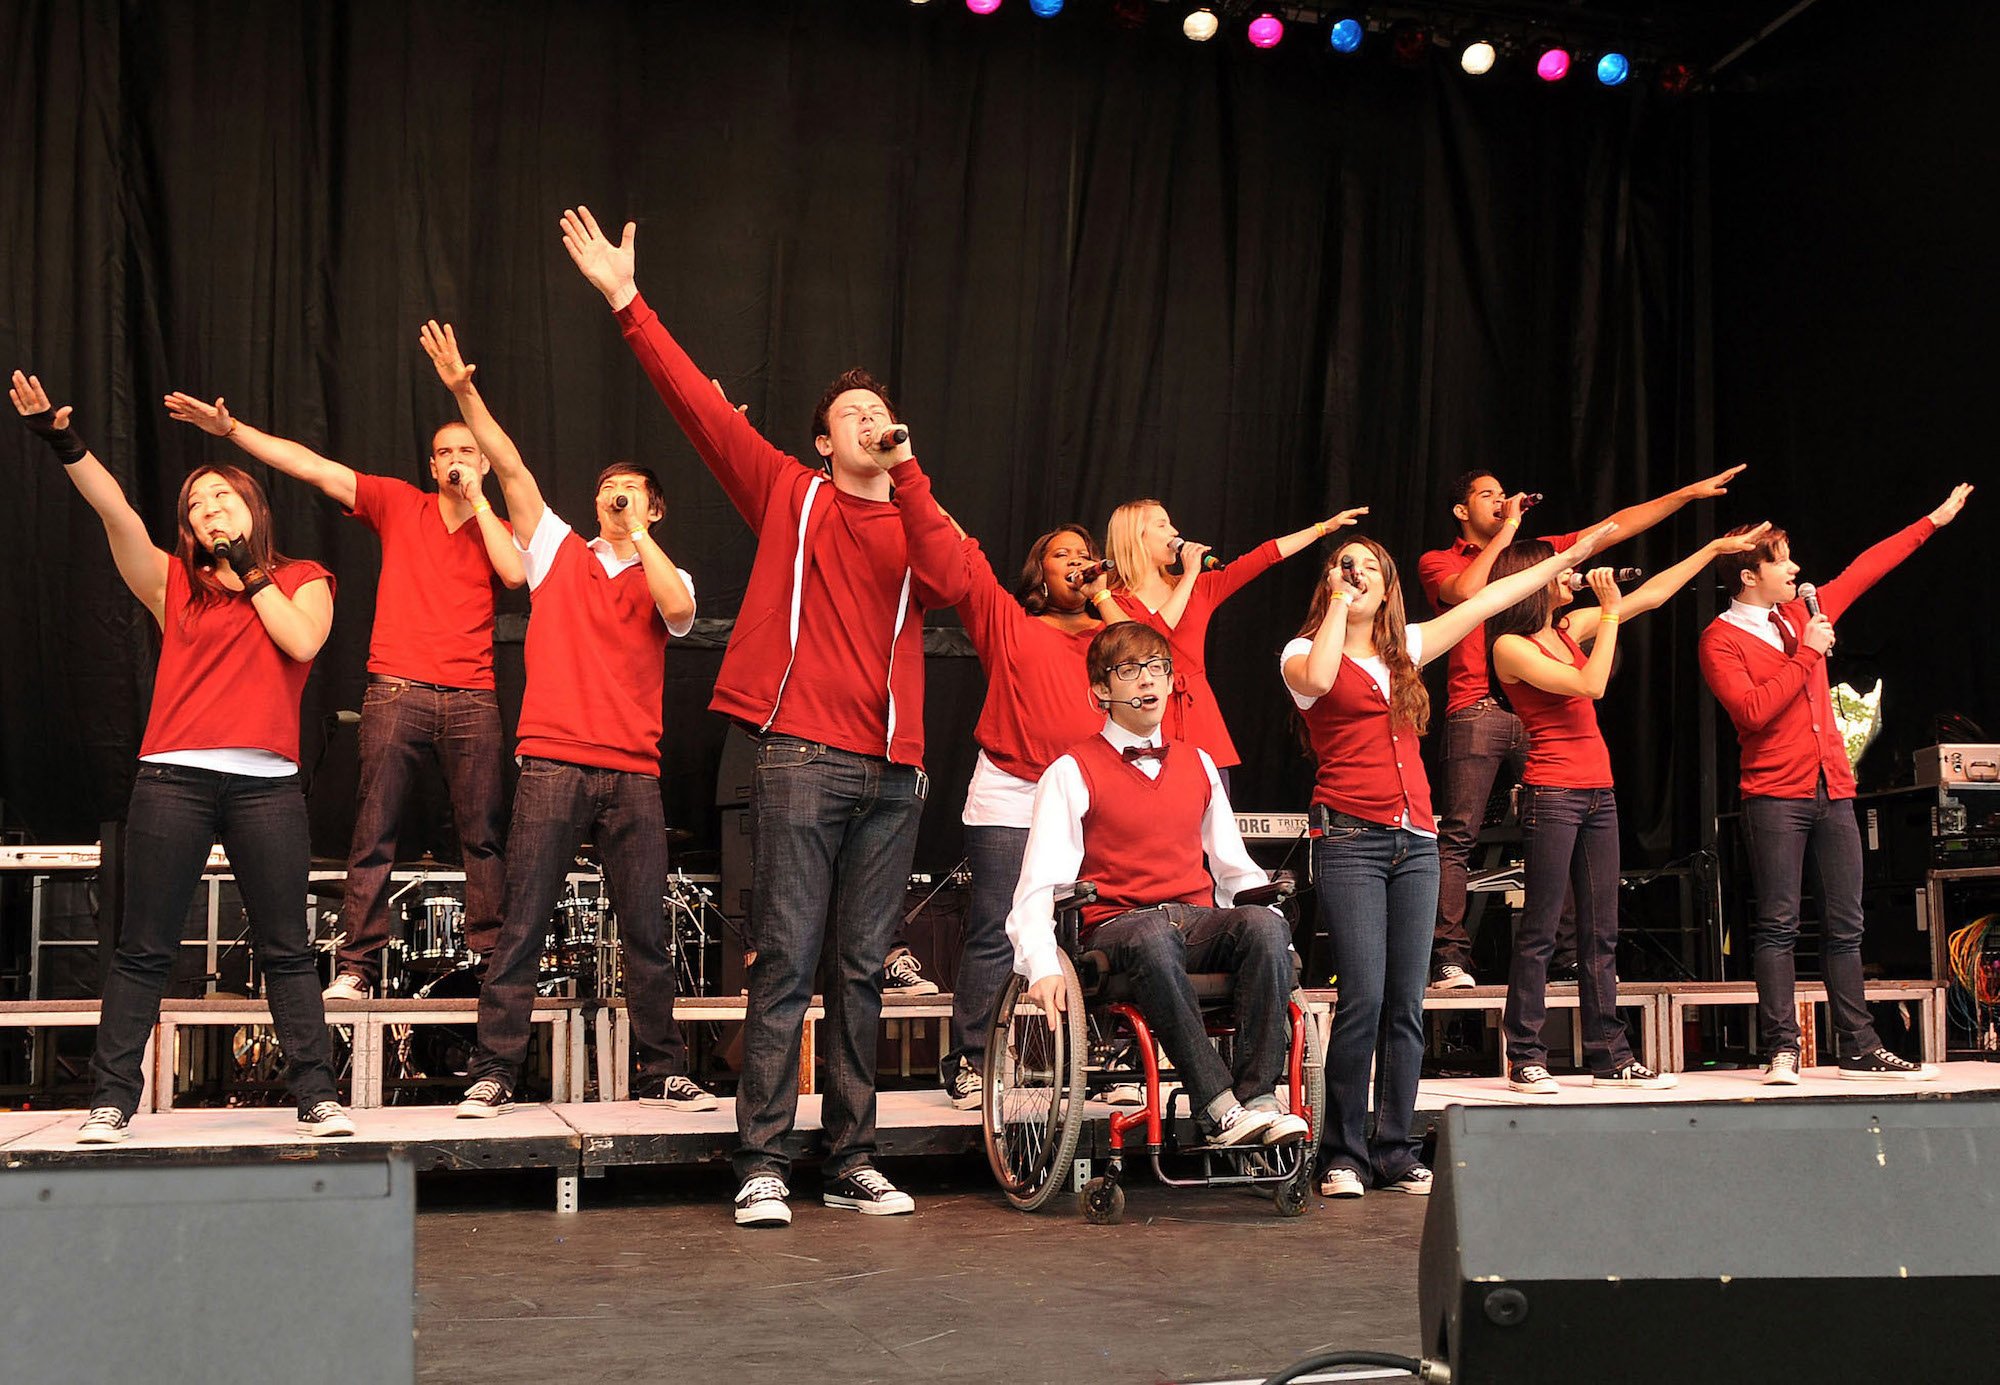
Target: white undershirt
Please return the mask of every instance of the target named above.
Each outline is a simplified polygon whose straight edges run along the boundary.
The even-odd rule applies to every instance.
[[[1743,630],[1782,653],[1785,647],[1773,620],[1783,621],[1776,608],[1757,605],[1735,599],[1719,618]],[[1788,622],[1784,628],[1797,639],[1797,632],[1792,630]]]
[[[531,593],[537,589],[550,570],[562,542],[573,530],[551,509],[546,509],[528,545],[521,544],[517,532],[514,536],[515,547],[524,555],[527,581]],[[596,556],[607,576],[614,578],[641,561],[636,552],[632,558],[620,558],[610,542],[600,536],[587,541],[587,546]],[[683,637],[691,630],[695,618],[692,613],[681,623],[667,619],[665,612],[660,611],[672,637]],[[676,571],[687,588],[691,602],[695,595],[693,579],[687,571],[676,567]]]
[[[968,786],[962,819],[963,825],[979,827],[1031,828],[1036,782],[1012,774],[1002,769],[981,749],[978,753]]]
[[[242,747],[226,747],[168,751],[140,757],[142,763],[170,764],[247,777],[280,778],[298,772],[298,764],[281,755],[265,749]]]

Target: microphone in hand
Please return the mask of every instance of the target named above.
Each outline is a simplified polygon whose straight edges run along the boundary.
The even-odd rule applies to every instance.
[[[1109,558],[1103,558],[1095,561],[1087,566],[1067,573],[1064,580],[1072,587],[1080,587],[1094,580],[1101,575],[1115,571],[1115,562]]]
[[[1643,579],[1644,575],[1643,569],[1636,567],[1621,567],[1614,570],[1614,580],[1622,584],[1629,584]],[[1580,593],[1589,586],[1588,575],[1582,571],[1575,571],[1570,574],[1567,580],[1567,587],[1574,593]]]
[[[874,440],[873,447],[876,452],[889,453],[900,447],[907,441],[909,434],[907,428],[895,424],[887,429]]]
[[[627,495],[622,493],[616,496],[612,503],[614,509],[620,512],[625,511],[629,506],[631,498]]]
[[[1522,494],[1520,508],[1523,515],[1546,498],[1543,493],[1535,492]]]
[[[1200,566],[1203,571],[1214,571],[1223,568],[1222,562],[1213,552],[1203,554]],[[1171,548],[1174,555],[1174,566],[1180,566],[1180,553],[1186,542],[1184,538],[1177,537],[1171,541]]]
[[[1821,614],[1821,609],[1814,583],[1806,582],[1797,584],[1797,595],[1803,602],[1809,618],[1818,618]]]

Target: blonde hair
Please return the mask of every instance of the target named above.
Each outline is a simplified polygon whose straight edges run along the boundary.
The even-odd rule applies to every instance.
[[[1157,499],[1142,498],[1119,505],[1107,521],[1105,544],[1107,554],[1115,565],[1109,585],[1119,589],[1135,589],[1154,573],[1154,567],[1147,554],[1143,533],[1149,508],[1166,509]]]

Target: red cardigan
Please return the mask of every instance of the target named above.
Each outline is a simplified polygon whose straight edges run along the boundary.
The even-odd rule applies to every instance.
[[[1744,797],[1813,798],[1822,772],[1830,799],[1853,798],[1857,788],[1841,734],[1832,712],[1828,678],[1823,657],[1801,644],[1791,657],[1719,616],[1704,631],[1699,642],[1699,660],[1705,679],[1736,727],[1741,747],[1739,791]],[[1835,623],[1854,601],[1925,542],[1937,529],[1927,516],[1862,553],[1842,573],[1817,589],[1822,613]],[[1794,632],[1802,631],[1807,619],[1804,603],[1796,599],[1778,608]]]
[[[641,296],[616,313],[626,340],[694,449],[759,537],[748,582],[709,707],[758,730],[776,730],[902,764],[922,766],[924,666],[922,609],[953,605],[961,594],[939,589],[921,572],[910,572],[910,602],[899,631],[894,623],[907,556],[895,506],[839,494],[819,469],[805,466],[769,443],[724,398],[669,334]],[[914,459],[890,473],[899,489],[923,484]],[[805,716],[788,715],[803,701]],[[791,634],[797,606],[797,646]]]

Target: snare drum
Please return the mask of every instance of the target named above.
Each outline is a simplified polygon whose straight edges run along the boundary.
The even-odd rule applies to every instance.
[[[558,946],[566,949],[595,947],[612,936],[606,926],[607,908],[603,897],[589,898],[571,894],[558,900],[555,910],[553,936]]]
[[[466,953],[464,937],[464,904],[453,896],[429,896],[406,908],[409,936],[405,951],[406,962],[413,967],[436,969],[455,966]]]

